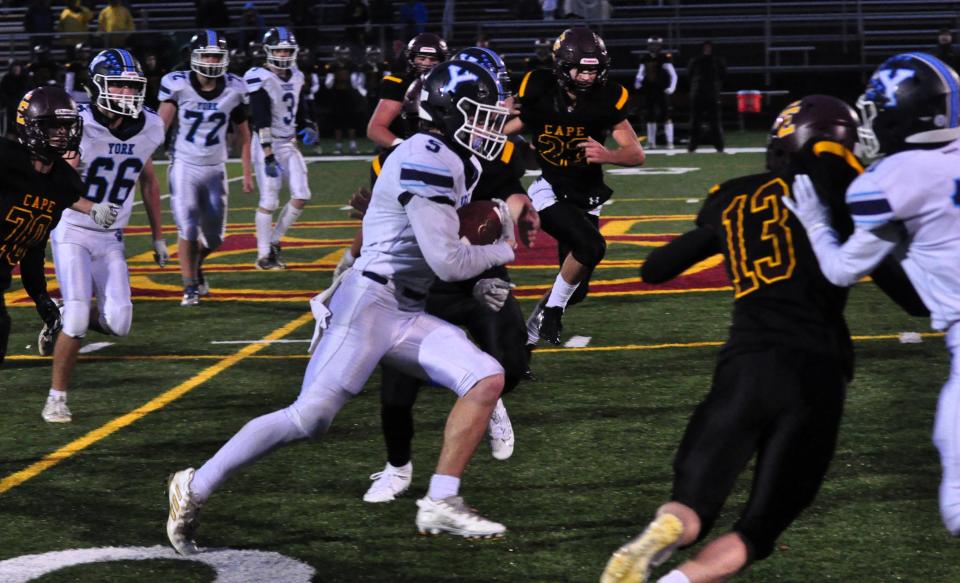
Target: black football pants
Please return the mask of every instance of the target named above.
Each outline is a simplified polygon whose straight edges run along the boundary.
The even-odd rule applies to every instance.
[[[4,292],[0,291],[0,364],[2,364],[5,358],[7,351],[9,336],[11,328],[11,318],[5,306]]]
[[[713,144],[717,151],[722,151],[724,147],[724,140],[721,122],[721,109],[718,95],[708,94],[693,94],[691,98],[691,113],[690,132],[688,150],[692,151],[697,149],[701,140],[702,126],[705,121],[710,127],[710,132],[708,136],[709,141]]]
[[[518,384],[528,367],[528,357],[525,347],[527,336],[525,321],[517,300],[511,294],[500,312],[492,312],[474,298],[469,288],[448,291],[445,287],[443,291],[431,291],[427,301],[426,312],[456,325],[465,327],[478,347],[495,358],[505,369],[504,394],[512,390]],[[412,409],[423,381],[386,366],[382,366],[381,397],[381,420],[390,464],[396,467],[404,465],[411,460],[411,442],[414,435],[414,429]]]
[[[711,390],[690,419],[674,462],[673,499],[692,508],[703,521],[698,540],[703,540],[712,527],[739,474],[756,453],[756,466],[748,502],[734,528],[748,548],[750,562],[770,556],[777,538],[815,498],[833,456],[845,398],[845,380],[841,365],[831,358],[784,347],[774,347],[764,351],[748,352],[723,359],[716,368]]]
[[[605,255],[606,243],[599,229],[599,217],[584,210],[569,202],[559,201],[539,212],[542,229],[557,240],[559,264],[562,265],[567,255],[572,253],[574,258],[589,269],[568,303],[568,306],[577,304],[585,299],[588,293],[590,280],[595,267],[600,263]]]

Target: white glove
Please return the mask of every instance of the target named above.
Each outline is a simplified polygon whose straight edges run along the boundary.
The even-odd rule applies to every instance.
[[[166,240],[161,239],[159,240],[154,240],[153,244],[154,250],[154,260],[160,267],[164,267],[169,259],[169,254],[167,248]]]
[[[355,263],[356,259],[352,254],[349,248],[344,250],[344,251],[333,273],[333,278],[336,279]]]
[[[799,219],[808,233],[812,233],[823,228],[830,228],[830,213],[826,206],[820,201],[815,188],[809,176],[805,174],[799,174],[795,177],[792,187],[792,197],[783,197],[784,205]]]
[[[110,228],[116,220],[121,206],[111,203],[102,202],[93,204],[89,214],[97,225],[104,228]]]
[[[500,214],[502,229],[500,240],[510,243],[511,247],[515,247],[515,233],[514,222],[509,207],[506,202],[500,199],[491,199],[496,203],[497,203]]]
[[[667,96],[671,95],[674,93],[674,89],[668,88],[666,88],[665,91],[664,91]]]
[[[516,287],[516,285],[499,278],[486,278],[478,280],[473,288],[472,293],[475,299],[494,312],[499,312],[503,307],[512,289]]]

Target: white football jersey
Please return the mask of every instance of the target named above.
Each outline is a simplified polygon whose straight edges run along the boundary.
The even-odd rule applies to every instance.
[[[246,90],[248,95],[262,89],[266,91],[271,101],[271,115],[272,119],[271,130],[273,139],[290,140],[295,139],[296,129],[296,117],[301,91],[305,82],[304,74],[296,66],[290,69],[290,77],[286,82],[266,67],[254,67],[246,72],[243,79],[246,85]]]
[[[960,139],[944,147],[933,150],[910,150],[886,157],[873,164],[849,186],[846,199],[857,229],[887,234],[884,239],[896,236],[899,242],[893,251],[929,310],[933,327],[941,330],[960,320],[960,206]]]
[[[473,156],[465,160],[455,153],[438,137],[425,133],[417,133],[399,145],[388,157],[375,184],[369,206],[363,220],[363,246],[354,268],[371,271],[398,281],[415,290],[427,290],[436,277],[425,259],[416,238],[407,213],[406,203],[415,195],[458,209],[470,202],[473,188],[480,176],[481,167]]]
[[[96,120],[89,105],[78,105],[78,110],[83,120],[83,133],[80,148],[80,161],[78,171],[85,184],[84,196],[94,202],[110,202],[121,206],[117,219],[109,230],[122,229],[128,224],[134,201],[134,193],[139,175],[157,148],[164,143],[165,133],[163,121],[154,111],[145,109],[131,127],[128,121],[122,129],[131,135],[118,135]],[[105,230],[94,222],[87,214],[68,209],[63,214],[63,222],[94,230]]]
[[[227,158],[226,134],[231,115],[237,107],[243,107],[247,100],[245,87],[242,79],[229,73],[218,79],[216,89],[203,95],[192,79],[190,71],[175,71],[164,76],[160,82],[159,101],[171,101],[177,105],[178,128],[172,157],[196,165],[212,165],[224,163]]]

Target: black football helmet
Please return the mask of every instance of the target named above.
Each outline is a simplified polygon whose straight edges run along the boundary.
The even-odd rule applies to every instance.
[[[786,166],[791,155],[798,153],[812,140],[829,140],[839,143],[852,152],[857,142],[859,119],[855,111],[843,101],[834,97],[823,95],[810,95],[791,103],[782,110],[776,119],[769,133],[766,154],[767,170],[776,171]]]
[[[477,63],[485,68],[496,77],[505,93],[500,98],[501,101],[505,100],[510,94],[510,88],[511,82],[509,72],[504,62],[498,53],[488,48],[476,47],[468,47],[453,56],[453,60],[463,60]]]
[[[91,61],[89,66],[91,102],[103,110],[119,115],[131,117],[138,117],[142,111],[146,88],[146,79],[140,64],[128,50],[112,48],[100,52]],[[121,87],[134,87],[135,93],[116,92]]]
[[[190,60],[191,70],[200,75],[211,78],[221,77],[226,73],[229,65],[229,53],[226,38],[215,31],[207,29],[200,31],[191,38],[190,45],[191,55]],[[211,56],[216,57],[218,61],[210,61],[206,59]]]
[[[419,105],[419,117],[429,127],[438,129],[447,137],[467,150],[487,160],[493,160],[499,155],[507,139],[502,130],[510,111],[500,105],[500,98],[503,91],[498,81],[487,69],[473,62],[454,60],[437,65],[423,81]]]
[[[408,42],[406,49],[406,57],[409,69],[416,72],[421,75],[425,74],[438,64],[446,60],[448,55],[448,47],[446,41],[436,34],[430,33],[420,33]],[[436,63],[429,65],[418,65],[415,61],[417,56],[422,57],[431,57],[436,59]]]
[[[879,66],[870,79],[864,93],[856,102],[861,114],[860,140],[865,154],[872,157],[882,154],[891,154],[914,147],[932,144],[941,144],[960,138],[960,79],[953,69],[934,56],[917,52],[894,55]]]
[[[366,46],[365,53],[365,61],[369,63],[379,63],[382,59],[382,51],[380,47],[374,45]]]
[[[346,45],[338,45],[334,47],[334,55],[337,61],[342,62],[346,62],[350,60],[351,56],[351,48]]]
[[[266,58],[266,63],[278,69],[290,69],[295,65],[296,61],[297,53],[299,49],[295,36],[288,28],[281,26],[282,27],[271,28],[263,37],[262,45]],[[282,50],[292,52],[287,56],[282,56],[275,53]]]
[[[583,94],[606,83],[610,62],[608,54],[603,40],[584,25],[565,30],[556,40],[553,45],[554,69],[560,84],[566,89],[574,93]],[[571,69],[576,69],[580,71],[596,71],[596,79],[591,83],[578,82],[570,73]]]
[[[76,155],[82,136],[82,119],[78,114],[75,102],[63,89],[57,86],[44,86],[33,90],[24,95],[18,106],[16,114],[16,124],[19,141],[27,147],[33,157],[48,164],[58,157],[71,157]]]

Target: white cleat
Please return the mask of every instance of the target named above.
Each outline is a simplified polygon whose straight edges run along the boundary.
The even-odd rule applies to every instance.
[[[49,396],[48,397],[42,410],[42,418],[49,423],[68,423],[72,421],[72,414],[66,403],[66,398],[56,398]]]
[[[168,490],[169,512],[166,527],[167,536],[171,544],[180,555],[187,555],[196,554],[199,550],[194,540],[195,534],[199,525],[199,516],[200,504],[194,500],[190,487],[195,471],[192,467],[173,474],[168,481]]]
[[[610,557],[599,583],[646,583],[652,567],[658,566],[667,560],[677,546],[683,531],[682,522],[673,514],[663,514],[655,519],[641,534],[621,547]]]
[[[488,429],[492,454],[495,459],[502,460],[509,459],[513,454],[515,442],[515,438],[511,422],[501,398],[497,402],[489,422]]]
[[[526,322],[527,333],[528,333],[527,345],[535,345],[539,342],[540,336],[540,329],[543,318],[543,310],[550,294],[549,290],[538,302],[531,313]]]
[[[374,503],[390,502],[410,487],[412,479],[412,462],[400,467],[394,467],[388,462],[383,471],[371,474],[370,479],[374,481],[363,497],[363,502]]]
[[[439,501],[426,496],[416,502],[419,509],[416,518],[416,524],[420,534],[431,534],[435,535],[445,532],[467,538],[492,538],[501,537],[506,531],[506,527],[499,523],[483,518],[473,509],[468,507],[460,496],[452,496]]]

